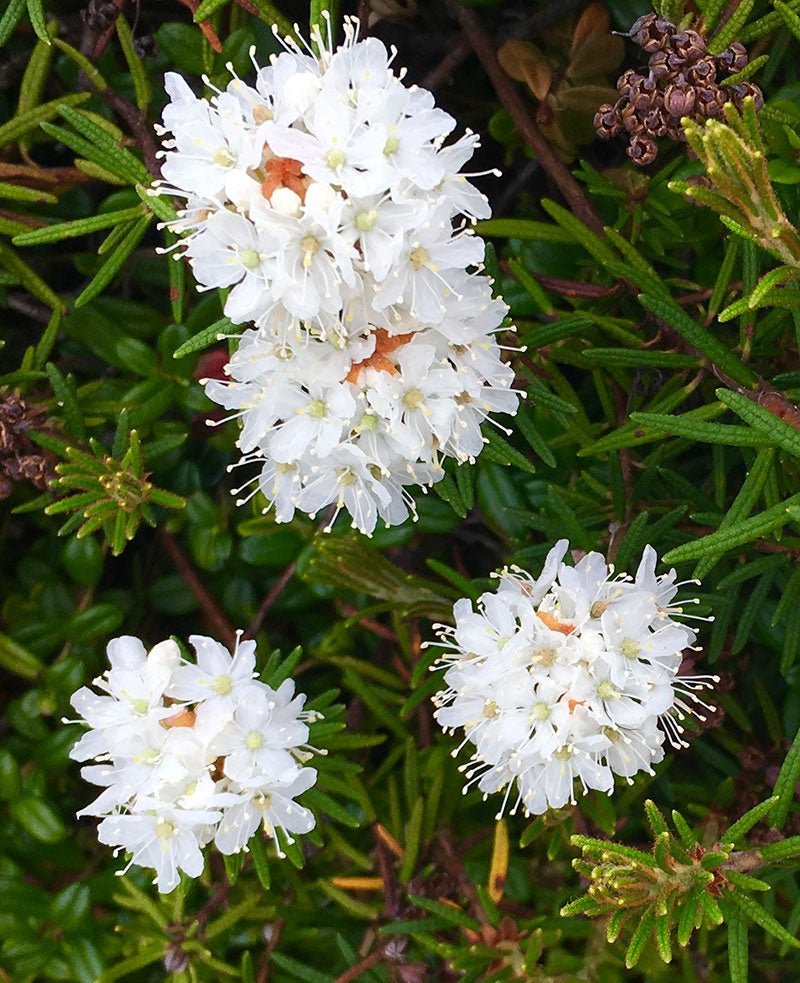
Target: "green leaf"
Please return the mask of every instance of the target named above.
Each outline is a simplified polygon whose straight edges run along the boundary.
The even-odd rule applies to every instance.
[[[791,806],[795,799],[795,789],[800,777],[800,729],[793,742],[780,769],[773,791],[778,800],[771,810],[770,821],[773,827],[780,830],[786,823]]]
[[[325,812],[339,823],[346,826],[356,828],[361,825],[358,817],[347,811],[341,804],[318,788],[311,788],[303,794],[303,803],[318,813]]]
[[[98,149],[100,156],[97,162],[122,178],[127,180],[132,184],[148,182],[150,175],[145,166],[131,153],[120,146],[114,136],[95,122],[84,112],[72,109],[65,99],[59,109],[62,117],[73,126],[76,131]]]
[[[45,668],[40,660],[20,644],[7,635],[0,633],[0,667],[5,670],[27,680],[34,681]]]
[[[796,457],[800,457],[800,433],[794,428],[762,406],[743,395],[726,389],[717,389],[716,394],[718,399],[732,410],[755,430],[762,434],[766,440],[780,447]]]
[[[26,5],[26,0],[10,0],[0,20],[0,48],[8,41],[21,17]]]
[[[480,930],[480,923],[461,909],[434,899],[409,893],[409,900],[417,907],[443,918],[451,925],[476,931]]]
[[[630,417],[632,422],[647,427],[651,430],[706,443],[733,446],[762,446],[766,440],[748,428],[737,426],[716,424],[692,418],[687,415],[677,416],[644,412],[631,412]]]
[[[402,884],[410,883],[416,871],[422,844],[422,826],[424,815],[424,799],[419,797],[413,807],[405,829],[405,853],[398,872],[398,877]]]
[[[746,366],[720,341],[708,330],[697,324],[674,302],[650,296],[646,294],[639,294],[639,301],[649,311],[675,329],[687,342],[704,355],[714,365],[736,382],[749,389],[755,386],[757,379],[752,370]]]
[[[152,216],[147,215],[132,223],[129,230],[117,248],[108,258],[95,276],[76,299],[74,305],[76,309],[82,307],[101,293],[115,277],[143,237],[152,220]]]
[[[778,921],[753,899],[741,893],[738,889],[728,891],[726,897],[738,907],[749,919],[757,924],[776,939],[794,948],[800,948],[800,940],[786,930]]]
[[[47,375],[56,398],[58,406],[62,413],[68,433],[79,441],[85,439],[86,433],[83,415],[77,400],[75,380],[71,375],[65,378],[54,363],[48,362],[45,367]]]
[[[180,358],[206,348],[215,343],[231,336],[235,331],[235,326],[229,318],[224,317],[198,332],[177,348],[173,354],[173,358]]]
[[[40,841],[49,844],[59,842],[67,835],[67,830],[62,821],[49,805],[39,798],[30,794],[26,794],[14,800],[10,805],[10,812],[13,817],[31,836]]]
[[[478,234],[485,237],[514,238],[544,242],[559,243],[575,243],[575,238],[571,232],[561,226],[525,219],[509,218],[507,219],[493,219],[481,221],[475,224],[475,229]]]
[[[505,466],[511,466],[528,473],[535,473],[536,469],[534,464],[527,459],[524,454],[513,447],[493,429],[488,431],[488,438],[482,454],[483,459]]]
[[[745,913],[739,908],[733,905],[727,905],[726,919],[728,944],[728,960],[730,976],[730,983],[748,983],[749,952],[748,923]]]
[[[670,550],[661,559],[666,563],[677,563],[689,559],[696,559],[718,553],[722,553],[766,535],[794,520],[790,509],[800,506],[800,493],[771,508],[718,531]]]
[[[322,973],[311,966],[285,954],[278,952],[273,952],[270,956],[271,961],[286,972],[292,977],[306,983],[334,983],[334,976]]]
[[[98,979],[96,983],[113,983],[163,958],[165,949],[163,941],[147,945],[135,955],[126,959],[104,972]]]
[[[271,881],[268,858],[262,830],[259,828],[247,844],[250,852],[259,882],[265,891],[269,891],[271,885]]]
[[[584,350],[583,354],[591,361],[598,362],[602,365],[639,367],[674,368],[696,368],[698,364],[698,356],[672,352],[664,352],[638,349],[634,350],[618,348],[594,348]]]
[[[57,37],[53,39],[53,43],[70,58],[87,77],[96,90],[100,92],[104,91],[108,88],[108,84],[100,72],[95,66],[92,61],[71,45],[62,39]]]
[[[756,0],[740,0],[734,8],[729,18],[716,34],[708,45],[709,52],[715,55],[719,54],[734,41],[737,40],[753,9]],[[776,0],[775,7],[781,0]]]
[[[749,810],[727,829],[721,838],[726,843],[735,844],[736,840],[745,834],[771,810],[779,800],[777,794],[773,796]]]
[[[789,29],[796,39],[800,40],[800,16],[792,10],[790,6],[780,0],[774,0],[773,6],[780,16],[784,23]]]
[[[27,0],[28,13],[31,23],[36,34],[39,39],[46,44],[50,44],[51,40],[48,32],[43,5],[43,0]]]
[[[0,265],[15,274],[21,284],[35,297],[53,310],[66,311],[66,305],[58,296],[38,275],[33,269],[21,259],[12,248],[0,241]]]
[[[125,59],[129,69],[134,87],[136,105],[140,111],[145,112],[152,98],[152,90],[146,69],[141,59],[135,52],[131,29],[125,17],[121,14],[116,20],[116,30]]]
[[[638,964],[649,936],[655,925],[655,915],[653,907],[649,907],[643,914],[636,926],[626,951],[625,960],[626,968],[630,969]]]
[[[585,226],[581,220],[559,205],[548,199],[543,199],[541,204],[544,209],[558,224],[564,231],[571,235],[574,241],[580,243],[593,258],[607,269],[617,271],[620,265],[620,260],[608,243]]]
[[[47,103],[42,104],[24,113],[14,117],[0,127],[0,147],[15,142],[23,136],[39,127],[42,123],[57,117],[62,107],[79,105],[89,99],[91,94],[87,92],[81,92],[68,95]]]
[[[202,0],[193,15],[194,22],[198,23],[209,18],[214,13],[231,0]]]
[[[261,19],[270,25],[274,25],[282,37],[287,37],[296,38],[296,33],[290,20],[284,16],[276,6],[268,0],[251,0],[252,5],[256,8]]]

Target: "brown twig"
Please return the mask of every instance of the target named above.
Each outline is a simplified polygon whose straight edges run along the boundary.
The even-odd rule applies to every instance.
[[[398,641],[393,631],[387,627],[369,618],[359,618],[358,623],[368,630],[379,637],[392,642]],[[351,618],[358,615],[358,610],[354,607],[342,601],[337,601],[336,606],[341,613]]]
[[[209,20],[204,20],[198,25],[214,51],[221,54],[223,51],[223,45],[215,31]],[[193,16],[200,4],[200,0],[179,0],[179,2],[190,10]]]
[[[243,635],[243,639],[252,639],[260,629],[267,613],[286,587],[296,571],[296,561],[293,561],[283,572],[273,586],[265,596],[256,614]]]
[[[605,233],[602,221],[584,192],[567,167],[544,138],[514,83],[501,66],[498,60],[494,45],[482,28],[476,14],[463,6],[455,0],[444,0],[451,14],[460,24],[468,41],[483,65],[501,102],[514,121],[519,132],[530,148],[534,151],[542,166],[557,186],[577,217],[589,228],[601,237]]]
[[[259,964],[257,976],[257,983],[268,983],[270,966],[269,961],[271,955],[277,946],[281,933],[285,923],[284,919],[277,919],[271,926],[271,932],[261,956],[259,960]]]
[[[369,18],[370,14],[371,0],[359,0],[357,10],[357,16],[359,23],[359,36],[364,38],[367,34],[369,29]]]
[[[248,0],[235,0],[237,5],[252,15],[259,16],[259,11],[257,7]]]
[[[344,973],[337,977],[334,983],[352,983],[367,970],[376,965],[383,959],[384,953],[382,947],[376,949],[365,958]]]
[[[553,277],[533,272],[532,274],[539,284],[545,289],[564,297],[594,299],[603,299],[614,295],[622,290],[625,284],[618,282],[611,287],[605,287],[598,284],[585,283]]]
[[[460,34],[439,63],[422,79],[421,86],[429,90],[434,90],[444,82],[448,80],[459,66],[467,57],[472,50],[472,45],[465,35]]]
[[[219,604],[202,582],[191,561],[175,537],[160,526],[157,530],[157,536],[169,555],[174,566],[200,604],[203,619],[208,628],[212,630],[225,645],[232,649],[236,644],[237,638],[235,630]]]
[[[400,894],[394,864],[386,843],[377,833],[377,829],[373,826],[372,831],[375,842],[375,851],[379,872],[383,882],[384,902],[387,916],[392,919],[397,918],[400,913]]]
[[[156,176],[160,176],[160,165],[158,157],[158,146],[154,139],[151,125],[143,114],[131,102],[109,88],[98,92],[99,97],[103,99],[124,121],[128,127],[136,144],[142,153],[144,163],[148,170]]]

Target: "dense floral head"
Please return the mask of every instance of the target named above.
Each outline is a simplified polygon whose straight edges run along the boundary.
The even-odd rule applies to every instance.
[[[448,146],[443,142],[456,124],[422,88],[406,86],[390,66],[394,56],[375,37],[359,41],[354,23],[347,21],[345,44],[334,50],[330,39],[318,57],[292,43],[265,68],[258,68],[254,87],[237,77],[209,100],[198,99],[177,74],[165,78],[171,101],[164,112],[165,151],[160,192],[185,198],[185,206],[171,228],[182,234],[181,247],[202,289],[227,288],[224,312],[235,324],[247,324],[224,380],[207,380],[206,393],[242,420],[242,463],[259,467],[259,475],[243,487],[262,494],[280,522],[290,520],[297,509],[313,515],[322,508],[347,509],[355,527],[369,534],[380,517],[387,525],[402,521],[414,507],[405,486],[432,483],[442,478],[441,456],[470,461],[483,449],[480,425],[491,412],[515,413],[519,398],[495,337],[508,310],[479,271],[485,247],[466,221],[489,216],[488,202],[460,171],[479,142],[471,132]]]
[[[98,762],[81,769],[85,780],[105,788],[97,799],[78,814],[104,817],[97,828],[100,841],[131,854],[130,863],[154,868],[159,892],[169,892],[179,883],[179,869],[196,878],[203,870],[201,847],[213,840],[223,855],[240,852],[261,826],[273,838],[277,828],[290,843],[292,833],[308,833],[316,824],[312,813],[293,799],[315,783],[317,772],[303,764],[310,758],[308,723],[318,714],[303,710],[305,695],[294,695],[294,683],[287,679],[275,690],[255,678],[255,643],[239,641],[233,654],[209,637],[191,636],[197,661],[183,661],[177,643],[168,640],[147,651],[138,639],[126,635],[108,643],[110,669],[94,681],[101,695],[84,686],[73,695],[71,703],[89,729],[73,746],[71,758]]]
[[[715,677],[678,677],[683,651],[695,642],[696,630],[675,620],[684,613],[673,601],[678,590],[674,571],[656,577],[656,552],[647,546],[634,579],[616,574],[599,553],[586,554],[574,567],[562,562],[569,544],[563,539],[549,552],[541,575],[535,579],[516,568],[501,572],[497,591],[482,594],[476,609],[466,598],[454,605],[455,627],[440,627],[442,645],[451,651],[438,662],[447,667],[444,679],[448,687],[435,696],[437,722],[448,731],[464,728],[464,743],[475,745],[471,762],[463,769],[485,794],[507,787],[503,809],[516,782],[516,807],[534,815],[575,801],[575,787],[612,792],[615,774],[630,780],[639,770],[652,774],[652,765],[662,760],[665,737],[675,746],[683,745],[681,719],[705,707],[694,691],[708,687]]]

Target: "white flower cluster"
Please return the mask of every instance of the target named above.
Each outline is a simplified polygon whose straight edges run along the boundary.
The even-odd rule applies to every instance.
[[[468,225],[453,227],[459,214],[473,220],[491,214],[485,197],[459,172],[479,142],[470,131],[451,146],[443,142],[456,124],[425,89],[405,86],[390,66],[394,56],[375,37],[359,41],[354,23],[347,21],[345,43],[337,49],[317,35],[319,57],[286,41],[287,49],[258,71],[254,88],[237,77],[209,100],[196,98],[180,75],[165,76],[170,101],[163,114],[166,149],[158,193],[182,196],[187,204],[170,228],[184,235],[179,244],[202,289],[229,288],[224,312],[236,325],[251,322],[226,370],[228,380],[206,380],[206,394],[242,419],[240,463],[260,466],[247,499],[261,491],[280,522],[290,520],[296,509],[312,515],[328,505],[349,511],[354,528],[370,534],[379,517],[388,525],[403,521],[415,507],[405,485],[434,483],[442,477],[441,456],[471,461],[484,447],[479,425],[491,412],[515,413],[519,397],[495,339],[508,307],[492,297],[489,280],[478,272],[485,246]]]
[[[448,688],[434,696],[436,719],[445,730],[465,729],[464,742],[476,746],[470,763],[464,766],[469,786],[476,782],[485,795],[507,787],[501,814],[516,782],[517,796],[514,806],[534,815],[575,802],[576,787],[612,792],[615,774],[628,779],[662,760],[665,736],[675,747],[685,745],[679,720],[690,714],[704,720],[697,708],[711,709],[696,696],[696,691],[711,687],[718,677],[679,677],[683,651],[695,641],[696,631],[673,620],[684,611],[672,603],[678,588],[674,570],[656,577],[656,551],[647,546],[635,577],[616,576],[599,553],[588,553],[573,567],[562,562],[569,544],[563,539],[549,553],[540,576],[535,580],[517,568],[501,572],[497,591],[482,594],[476,611],[469,599],[458,600],[454,608],[455,627],[438,626],[443,645],[452,651],[438,661],[448,667],[444,677]]]
[[[197,663],[182,662],[178,644],[168,639],[147,652],[137,637],[125,636],[110,641],[107,650],[111,668],[94,681],[103,696],[84,686],[70,700],[89,729],[77,742],[70,753],[75,760],[99,762],[81,769],[84,779],[105,789],[95,801],[77,815],[103,816],[97,831],[101,842],[131,853],[131,864],[154,868],[159,892],[168,893],[178,884],[180,868],[193,878],[203,871],[202,847],[212,840],[223,854],[238,853],[261,826],[273,837],[278,828],[291,843],[291,833],[306,833],[316,825],[313,814],[293,800],[316,782],[316,769],[301,766],[310,756],[307,722],[317,715],[303,709],[305,695],[294,696],[294,683],[286,679],[276,691],[255,678],[255,642],[239,641],[234,654],[209,637],[191,636]]]

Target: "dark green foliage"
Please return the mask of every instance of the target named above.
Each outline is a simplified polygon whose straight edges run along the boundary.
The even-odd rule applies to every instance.
[[[662,0],[657,12],[685,26],[700,11],[714,52],[738,40],[754,55],[738,82],[753,76],[768,101],[705,127],[687,125],[687,145],[664,141],[656,165],[637,171],[614,142],[586,144],[565,176],[531,157],[504,101],[474,57],[459,61],[456,19],[472,16],[495,49],[513,32],[569,57],[574,21],[558,6],[507,0],[380,4],[251,0],[119,4],[100,25],[96,4],[58,0],[9,0],[0,12],[3,85],[0,97],[0,402],[23,400],[30,426],[0,434],[0,674],[0,980],[27,983],[290,981],[536,980],[542,983],[798,979],[800,728],[800,285],[800,2]],[[159,166],[153,125],[163,108],[163,71],[182,71],[196,91],[251,74],[250,45],[263,65],[279,46],[275,38],[354,10],[394,10],[374,31],[396,43],[414,81],[439,77],[436,98],[466,126],[491,134],[479,167],[505,164],[506,177],[481,184],[498,209],[477,231],[491,241],[486,261],[517,328],[500,334],[527,397],[508,434],[487,424],[485,449],[474,465],[448,463],[444,480],[419,500],[419,521],[358,538],[340,520],[329,535],[304,515],[281,527],[259,502],[237,508],[230,493],[236,423],[208,429],[213,407],[196,380],[218,371],[236,335],[217,295],[195,292],[186,266],[154,251],[175,241],[157,225],[175,217],[173,202],[147,193]],[[567,536],[574,550],[599,550],[631,572],[648,544],[700,585],[700,651],[687,653],[687,671],[720,673],[719,709],[689,735],[690,745],[609,797],[592,792],[554,815],[495,818],[500,804],[463,789],[454,744],[432,721],[430,697],[440,686],[431,624],[450,620],[453,601],[491,589],[490,572],[512,562],[536,572],[552,541]],[[262,678],[276,685],[291,674],[323,717],[311,727],[320,782],[302,798],[318,820],[301,845],[254,838],[245,856],[209,859],[203,876],[162,898],[137,867],[120,878],[91,821],[73,818],[92,795],[68,754],[75,737],[68,697],[104,669],[106,641],[124,632],[154,642],[204,631],[229,642],[238,626],[258,638]],[[647,8],[611,0],[613,28],[624,32]],[[572,180],[587,211],[567,207],[563,182]]]

